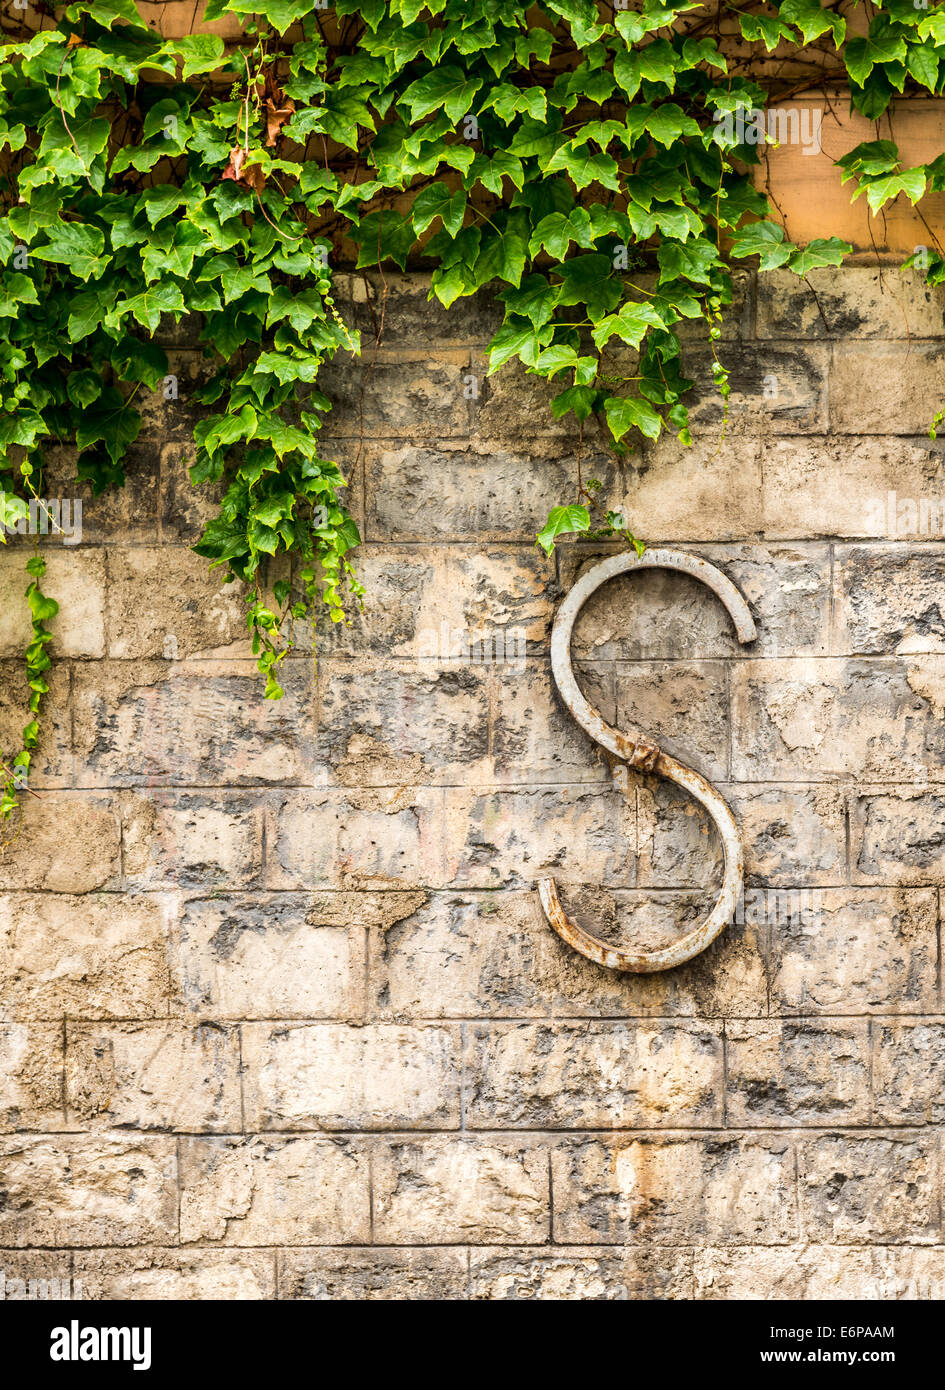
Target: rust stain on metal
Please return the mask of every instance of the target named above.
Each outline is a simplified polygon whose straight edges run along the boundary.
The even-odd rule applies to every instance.
[[[555,619],[551,643],[552,672],[559,691],[571,714],[586,732],[619,763],[660,776],[684,788],[709,813],[721,836],[724,859],[723,882],[716,902],[706,921],[666,948],[635,952],[616,949],[583,929],[564,913],[553,877],[538,882],[539,897],[548,922],[564,941],[589,959],[607,968],[636,973],[648,973],[670,969],[693,958],[714,940],[734,914],[743,880],[743,854],[737,825],[728,804],[704,778],[645,739],[632,739],[607,723],[582,694],[571,667],[570,643],[576,619],[585,602],[599,587],[618,574],[656,567],[686,573],[704,583],[718,596],[731,617],[740,643],[752,642],[757,634],[748,604],[737,588],[723,573],[700,557],[670,549],[646,550],[642,556],[622,554],[607,558],[581,577],[562,604]]]

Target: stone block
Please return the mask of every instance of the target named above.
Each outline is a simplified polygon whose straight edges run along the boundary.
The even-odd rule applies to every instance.
[[[835,1246],[815,1244],[777,1247],[703,1248],[695,1252],[695,1298],[700,1299],[740,1301],[747,1300],[848,1300],[885,1302],[905,1299],[940,1300],[945,1289],[945,1251],[944,1247],[884,1246]]]
[[[612,782],[545,787],[452,789],[446,793],[445,819],[446,841],[446,884],[455,887],[490,888],[530,888],[548,872],[567,880],[633,887],[636,880],[637,811],[633,787],[628,795]]]
[[[445,886],[443,859],[443,791],[422,787],[385,787],[362,790],[319,789],[282,793],[272,799],[267,832],[267,883],[270,890],[328,887],[374,890]]]
[[[81,1281],[74,1284],[72,1277],[73,1256],[71,1251],[55,1252],[48,1250],[18,1250],[0,1249],[0,1297],[7,1302],[19,1301],[54,1300],[84,1297]]]
[[[691,1253],[685,1250],[574,1246],[558,1249],[523,1248],[519,1249],[481,1248],[471,1251],[471,1298],[492,1301],[618,1301],[690,1299],[691,1295]]]
[[[890,1019],[876,1019],[872,1026],[873,1050],[874,1122],[884,1125],[940,1125],[945,1119],[945,1100],[941,1086],[945,1056],[945,1022],[933,1019]]]
[[[722,1123],[722,1042],[717,1028],[710,1024],[679,1022],[559,1022],[469,1025],[466,1067],[469,1126],[478,1129],[577,1129],[710,1127]]]
[[[802,1140],[798,1147],[801,1229],[806,1237],[827,1244],[935,1244],[939,1236],[939,1164],[936,1138],[902,1132],[889,1136],[828,1134]]]
[[[60,1024],[32,1024],[15,1023],[0,1025],[0,1133],[59,1130],[64,1127],[63,1087],[63,1030]],[[4,1267],[0,1254],[0,1273]]]
[[[554,565],[535,548],[467,545],[404,548],[391,544],[370,543],[356,553],[357,572],[367,591],[363,610],[354,613],[350,627],[321,620],[316,640],[319,653],[401,658],[419,663],[423,669],[433,670],[521,663],[528,653],[547,644],[553,615],[551,591],[555,586]]]
[[[420,1136],[385,1140],[374,1153],[374,1237],[380,1244],[503,1244],[542,1243],[549,1235],[548,1154],[542,1145],[510,1136],[481,1137],[471,1136]]]
[[[445,309],[435,297],[430,297],[430,277],[428,273],[412,271],[404,273],[385,267],[383,274],[369,269],[352,273],[336,273],[333,279],[336,300],[344,318],[362,334],[362,354],[369,361],[375,336],[383,314],[382,347],[397,346],[409,351],[421,351],[433,345],[488,342],[501,325],[502,307],[493,297],[497,284],[483,287],[473,295]]]
[[[392,346],[368,351],[358,360],[345,352],[323,367],[319,375],[319,387],[333,403],[327,426],[333,436],[361,439],[364,435],[389,439],[422,439],[461,438],[469,434],[468,376],[472,370],[468,348],[430,350],[426,346],[412,351]]]
[[[686,542],[715,542],[742,541],[745,536],[760,532],[762,512],[762,478],[759,440],[754,436],[733,434],[720,452],[717,425],[696,430],[691,447],[665,434],[656,442],[646,441],[626,463],[624,476],[610,481],[595,468],[595,474],[605,485],[599,496],[613,501],[613,509],[621,511],[632,533],[652,545]]]
[[[177,1021],[157,1021],[145,1023],[67,1024],[66,1093],[70,1123],[79,1127],[210,1132],[240,1131],[241,1117],[239,1036],[235,1028],[205,1023],[194,1025]]]
[[[174,926],[172,970],[179,1009],[211,1019],[349,1018],[360,1015],[363,997],[365,921],[371,921],[371,904],[367,895],[328,894],[324,899],[300,894],[190,898],[183,903],[180,919]],[[395,901],[402,895],[384,895]],[[412,911],[410,902],[400,910]]]
[[[77,793],[62,791],[48,791],[39,799],[25,795],[22,801],[22,824],[18,834],[0,853],[0,888],[83,894],[97,889],[117,887],[121,869],[121,823],[116,801],[110,793]]]
[[[125,486],[108,489],[96,496],[90,481],[77,481],[77,449],[72,445],[55,445],[47,450],[43,493],[50,498],[71,499],[74,508],[77,500],[82,502],[82,546],[119,545],[124,546],[153,545],[158,537],[159,459],[162,445],[143,436],[129,451],[122,464],[125,476]]]
[[[180,1140],[180,1239],[182,1244],[209,1243],[230,1246],[303,1245],[364,1243],[369,1239],[370,1215],[368,1164],[365,1154],[347,1141],[322,1139],[310,1136],[280,1137],[219,1138],[199,1136]]]
[[[827,427],[827,392],[828,356],[825,347],[796,341],[727,344],[719,350],[719,358],[729,375],[730,393],[726,434],[762,436],[823,433]],[[687,397],[694,434],[707,435],[714,430],[717,444],[723,421],[723,402],[712,377],[713,353],[696,349],[685,358],[685,372],[697,382],[691,396]]]
[[[941,287],[930,287],[919,274],[896,267],[847,266],[815,269],[803,278],[781,268],[759,275],[757,287],[757,333],[759,338],[850,339],[894,340],[941,336],[945,330],[945,301]]]
[[[927,544],[838,546],[836,557],[836,652],[863,655],[894,655],[906,657],[914,653],[945,653],[945,601],[941,597],[945,574],[945,545]],[[941,516],[945,521],[945,488]]]
[[[168,1006],[168,904],[154,895],[113,894],[84,895],[13,893],[0,896],[0,1010],[5,1021],[60,1020],[67,1016],[101,1020],[132,1017],[153,1018],[166,1014]]]
[[[543,439],[539,458],[526,451],[520,434],[513,440],[492,441],[480,436],[466,443],[431,436],[429,444],[381,440],[365,450],[366,536],[370,541],[515,541],[532,545],[553,507],[574,501],[578,471],[575,446],[566,439]],[[621,500],[633,483],[628,472],[608,454],[591,448],[583,457],[584,477],[596,477],[602,484],[602,496]],[[532,425],[524,438],[532,437]]]
[[[936,1009],[937,896],[934,890],[852,889],[824,889],[817,915],[798,914],[771,927],[771,1009],[773,1013],[843,1015],[891,1012],[921,1014]]]
[[[223,569],[211,569],[209,562],[186,547],[153,546],[116,549],[108,554],[108,656],[113,659],[141,661],[157,658],[175,661],[193,656],[252,656],[246,628],[244,594],[237,583],[223,584]]]
[[[73,547],[53,535],[42,541],[39,553],[46,562],[46,574],[40,582],[43,593],[60,604],[59,613],[47,624],[54,635],[56,654],[71,658],[101,658],[105,653],[105,607],[106,585],[104,556],[98,549]],[[32,637],[31,612],[24,592],[32,580],[25,567],[34,554],[33,544],[15,537],[0,549],[0,659],[20,660]]]
[[[919,656],[907,658],[804,659],[733,664],[733,778],[738,781],[821,781],[832,778],[880,781],[940,781],[945,779],[945,656]]]
[[[559,441],[574,440],[578,437],[579,427],[573,414],[569,414],[556,421],[551,403],[565,388],[565,376],[551,380],[533,374],[517,359],[511,359],[490,376],[487,354],[473,353],[470,370],[475,375],[478,395],[472,403],[472,417],[475,434],[480,438],[517,445],[524,439],[540,440],[549,437]]]
[[[317,1249],[285,1249],[279,1252],[279,1297],[289,1300],[340,1301],[423,1301],[464,1300],[467,1295],[467,1251],[460,1249],[417,1248],[381,1249],[347,1247],[340,1249],[323,1248]]]
[[[945,789],[899,786],[863,786],[850,798],[851,874],[857,884],[924,885],[945,883]]]
[[[726,1104],[727,1122],[735,1128],[869,1124],[870,1120],[870,1044],[867,1020],[786,1019],[767,1022],[731,1020],[726,1024],[727,1091]]]
[[[489,706],[487,680],[482,668],[428,671],[411,662],[384,666],[329,659],[320,664],[320,714],[318,730],[318,757],[333,769],[337,781],[353,786],[386,786],[422,782],[442,784],[480,777],[488,767],[489,739]]]
[[[555,1239],[570,1244],[629,1242],[658,1245],[750,1244],[763,1238],[769,1244],[786,1243],[797,1237],[797,1216],[793,1148],[787,1139],[702,1134],[669,1139],[628,1136],[566,1140],[555,1144],[552,1153]]]
[[[776,888],[799,889],[843,884],[846,878],[847,799],[842,788],[832,785],[786,786],[739,783],[719,788],[728,801],[738,821],[745,853],[746,882]]]
[[[942,462],[942,440],[930,441],[927,436],[927,420],[915,433],[925,437],[911,438],[894,437],[885,419],[878,436],[772,439],[762,445],[763,511],[758,522],[767,538],[839,537],[896,539],[889,527],[888,492],[913,499],[945,497],[945,469]],[[885,392],[877,395],[885,411]],[[858,383],[856,395],[863,395]]]
[[[177,1241],[177,1170],[175,1140],[169,1136],[134,1136],[49,1135],[0,1138],[0,1181],[6,1197],[0,1215],[0,1247],[41,1245],[59,1249],[95,1245],[125,1246],[146,1243],[172,1243]]]
[[[132,1250],[99,1250],[77,1251],[75,1257],[76,1281],[81,1284],[82,1298],[112,1301],[171,1300],[181,1302],[204,1301],[255,1301],[275,1299],[275,1258],[272,1253],[260,1250],[184,1250],[162,1247],[142,1247]]]
[[[142,785],[233,786],[272,783],[312,783],[315,776],[313,757],[313,681],[310,663],[290,662],[280,668],[287,693],[281,701],[264,701],[262,681],[254,662],[134,662],[105,663],[77,668],[73,701],[77,778],[80,786],[138,786]]]
[[[229,790],[191,793],[161,786],[122,793],[121,803],[125,884],[135,888],[196,888],[232,891],[262,887],[264,805],[256,794]]]
[[[938,395],[945,355],[941,342],[913,340],[906,343],[841,341],[834,347],[830,373],[830,426],[835,434],[873,434],[918,435],[927,433],[938,408]]]
[[[308,1130],[453,1129],[460,1124],[460,1053],[458,1029],[371,1024],[364,1026],[319,1023],[299,1025],[248,1023],[241,1028],[246,1122],[252,1130]]]

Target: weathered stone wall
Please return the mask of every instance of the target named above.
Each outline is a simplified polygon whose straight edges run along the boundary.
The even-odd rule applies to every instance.
[[[150,406],[149,437],[119,498],[85,499],[82,545],[47,544],[51,593],[62,601],[47,736],[21,836],[0,865],[0,1265],[6,1277],[76,1277],[87,1295],[115,1297],[945,1297],[941,1154],[945,1031],[939,964],[940,892],[945,879],[945,543],[935,535],[900,537],[886,501],[945,499],[943,452],[924,433],[945,392],[942,301],[897,273],[863,268],[813,274],[817,295],[788,277],[745,278],[721,353],[733,372],[733,411],[723,445],[715,396],[700,398],[695,448],[659,443],[618,467],[586,439],[581,463],[645,538],[704,553],[742,587],[758,618],[758,641],[740,649],[715,598],[687,577],[653,573],[613,584],[590,603],[574,640],[585,689],[619,728],[644,730],[719,786],[741,820],[750,887],[819,895],[816,912],[784,917],[776,897],[749,893],[743,919],[685,968],[647,978],[612,975],[571,952],[543,922],[533,882],[550,869],[579,920],[615,940],[665,941],[708,907],[719,872],[718,845],[694,805],[660,781],[634,776],[625,790],[555,697],[547,660],[555,604],[601,546],[567,547],[550,563],[532,545],[549,506],[572,496],[576,439],[549,415],[547,386],[511,371],[486,379],[483,352],[495,321],[487,299],[446,313],[426,304],[422,278],[389,276],[385,342],[371,367],[333,366],[330,451],[347,467],[363,535],[367,609],[350,630],[320,633],[317,671],[304,645],[288,663],[285,702],[267,705],[246,643],[239,602],[189,550],[207,503],[187,483],[188,393],[200,356],[184,341],[173,355],[182,399]],[[22,544],[0,553],[0,731],[7,748],[20,721]],[[507,642],[503,663],[434,660],[446,640],[523,629],[527,651]],[[368,326],[363,285],[350,282],[345,311]],[[706,345],[694,340],[690,359],[708,380]]]

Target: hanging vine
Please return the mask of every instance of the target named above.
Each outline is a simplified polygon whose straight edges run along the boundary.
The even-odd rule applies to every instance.
[[[247,621],[268,698],[280,697],[279,667],[291,645],[292,623],[323,602],[336,623],[362,594],[350,560],[360,536],[344,502],[346,478],[319,450],[319,431],[332,402],[317,388],[320,367],[340,350],[359,352],[358,334],[343,322],[332,296],[332,263],[344,237],[356,247],[358,267],[400,266],[420,252],[433,267],[431,293],[446,307],[492,283],[504,317],[488,351],[490,373],[513,361],[561,386],[551,406],[557,419],[571,414],[617,452],[666,432],[691,443],[679,324],[704,318],[714,351],[713,380],[726,400],[729,389],[718,324],[733,296],[732,265],[756,258],[760,270],[838,265],[849,247],[834,236],[794,247],[749,175],[761,152],[750,114],[791,92],[828,80],[848,82],[854,109],[875,120],[900,93],[942,92],[945,10],[903,0],[882,7],[786,0],[779,3],[640,3],[624,9],[588,0],[337,0],[331,12],[304,0],[208,0],[204,21],[238,16],[244,37],[231,47],[207,32],[164,41],[149,30],[131,0],[81,0],[66,7],[14,10],[0,54],[0,316],[7,322],[0,346],[0,532],[25,529],[50,443],[75,445],[78,477],[99,492],[124,485],[124,462],[142,427],[136,400],[161,386],[169,365],[159,341],[161,323],[197,316],[213,375],[197,396],[209,410],[194,429],[193,484],[223,484],[223,502],[195,548],[245,589]],[[30,699],[20,746],[0,759],[0,820],[10,819],[21,799],[38,739],[56,604],[41,592],[44,563],[37,553],[27,565],[32,634],[25,656]],[[838,162],[875,214],[900,193],[914,202],[945,187],[945,157],[905,170],[893,141],[875,139]],[[625,520],[581,480],[577,496],[554,508],[537,540],[549,554],[559,536],[593,530],[638,543]],[[293,574],[264,594],[265,561],[287,554]],[[933,284],[945,279],[945,253],[939,246],[915,260]]]

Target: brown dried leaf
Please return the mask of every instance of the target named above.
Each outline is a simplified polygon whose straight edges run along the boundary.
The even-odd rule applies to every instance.
[[[231,150],[227,165],[221,177],[222,180],[241,181],[241,173],[246,156],[246,151],[239,146]]]
[[[264,171],[259,163],[247,163],[249,152],[239,146],[231,150],[228,162],[221,177],[221,181],[231,180],[253,189],[259,194],[264,190],[266,181]]]
[[[291,118],[295,111],[295,103],[290,99],[285,99],[284,104],[280,106],[276,105],[271,97],[266,100],[267,146],[274,146],[282,128]]]
[[[255,190],[257,194],[261,193],[265,187],[266,180],[264,172],[260,164],[256,164],[245,165],[241,178],[243,184]]]

